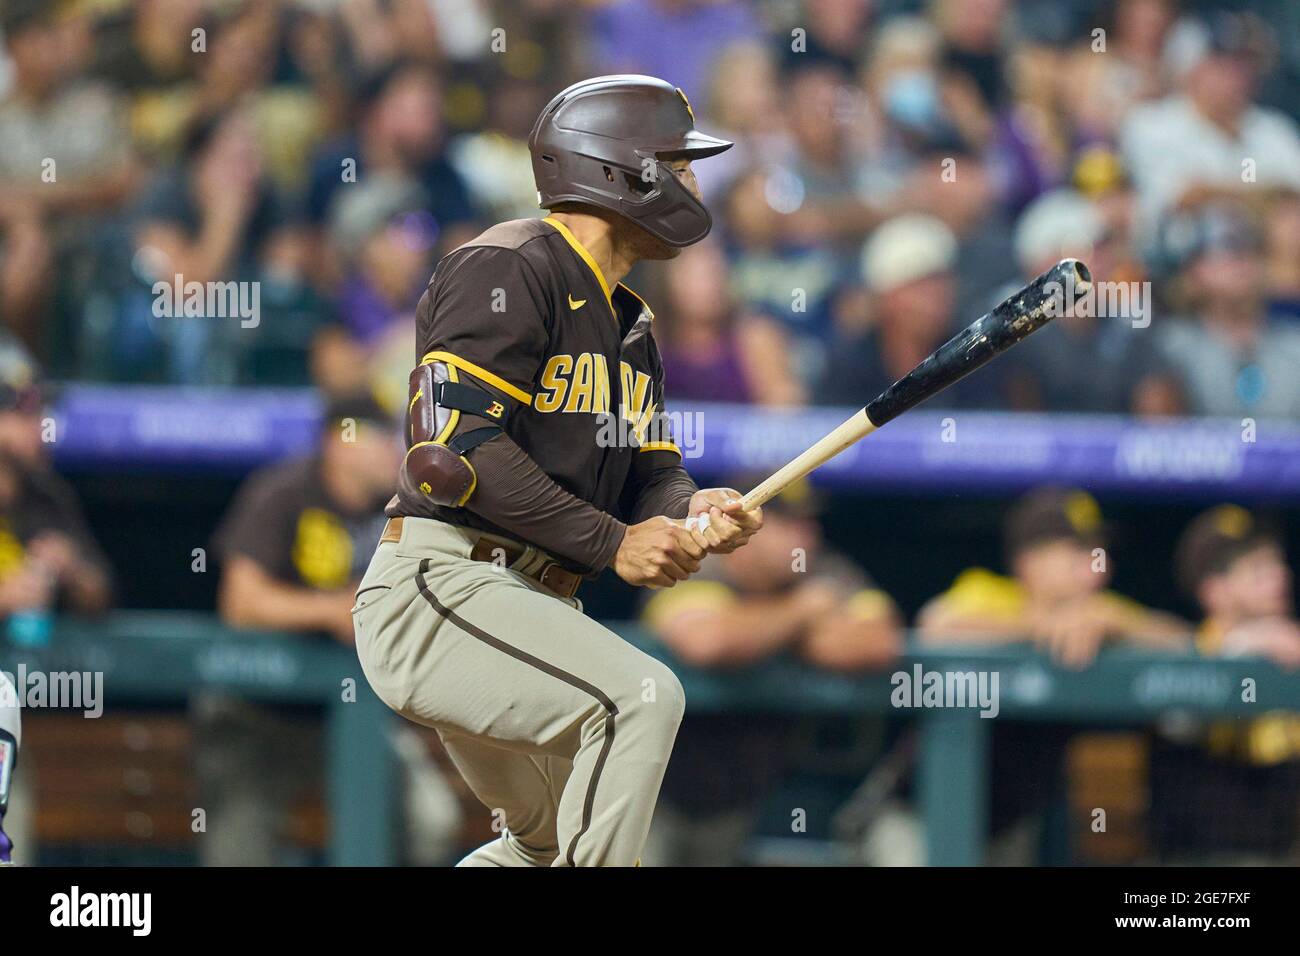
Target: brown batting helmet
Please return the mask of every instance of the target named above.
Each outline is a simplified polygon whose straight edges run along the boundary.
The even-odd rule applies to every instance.
[[[541,113],[528,140],[541,207],[549,209],[566,202],[588,203],[618,213],[670,246],[682,248],[707,236],[713,221],[705,208],[680,182],[664,161],[684,157],[693,159],[716,155],[734,144],[696,131],[693,112],[683,91],[662,80],[643,75],[615,75],[592,78],[573,85],[558,94]]]

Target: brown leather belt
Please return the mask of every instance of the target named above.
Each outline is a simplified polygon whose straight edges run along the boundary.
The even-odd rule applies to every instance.
[[[496,564],[516,570],[535,581],[548,590],[564,598],[573,598],[582,582],[582,576],[563,567],[553,560],[547,558],[537,567],[513,567],[520,561],[539,552],[521,543],[483,534],[473,545],[470,556],[472,560]],[[400,517],[388,519],[379,542],[400,542],[404,518]]]

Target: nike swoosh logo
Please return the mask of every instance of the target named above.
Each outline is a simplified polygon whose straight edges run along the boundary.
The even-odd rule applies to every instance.
[[[586,304],[587,299],[575,300],[570,293],[568,296],[568,303],[571,310],[577,310]]]

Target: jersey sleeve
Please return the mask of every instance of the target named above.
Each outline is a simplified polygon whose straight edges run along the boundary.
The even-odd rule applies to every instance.
[[[289,555],[292,545],[292,517],[296,512],[296,506],[280,472],[272,466],[271,470],[255,473],[245,480],[211,542],[218,559],[224,562],[237,557],[244,557],[253,561],[269,576],[283,580],[289,579]]]
[[[534,379],[544,358],[548,337],[549,300],[538,276],[518,252],[501,247],[478,246],[459,249],[443,259],[417,309],[419,361],[441,361],[516,402],[531,406]]]
[[[546,287],[524,257],[514,250],[492,245],[461,248],[442,260],[417,312],[419,361],[444,363],[457,369],[459,381],[474,383],[504,403],[525,406],[532,405],[534,383],[547,351],[551,314]],[[476,470],[476,483],[464,507],[501,530],[540,547],[586,573],[595,573],[611,563],[626,530],[623,522],[566,491],[547,475],[511,436],[510,417],[504,431],[469,450],[467,457]],[[459,413],[444,440],[497,423],[472,412]],[[399,499],[406,502],[420,497],[402,483],[399,479]]]

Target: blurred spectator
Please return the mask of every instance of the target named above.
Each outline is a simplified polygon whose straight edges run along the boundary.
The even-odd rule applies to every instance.
[[[107,609],[113,597],[108,563],[87,525],[74,491],[50,466],[48,455],[54,422],[46,416],[38,369],[21,346],[7,335],[0,339],[0,456],[3,490],[0,502],[0,615],[35,607],[60,608],[79,613],[98,613]]]
[[[38,0],[11,0],[2,6],[0,24],[12,72],[9,93],[0,104],[0,239],[4,260],[0,278],[0,319],[41,358],[48,354],[44,318],[55,290],[55,267],[82,242],[88,217],[114,207],[126,197],[132,185],[134,171],[126,128],[126,114],[117,96],[103,85],[86,82],[78,76],[88,44],[85,16],[63,16],[57,5]]]
[[[1252,103],[1260,69],[1266,64],[1269,42],[1267,31],[1254,15],[1224,11],[1209,18],[1201,50],[1182,78],[1181,92],[1160,101],[1133,107],[1123,125],[1121,139],[1125,160],[1137,186],[1148,241],[1164,215],[1174,209],[1193,209],[1207,202],[1224,199],[1254,201],[1264,208],[1274,188],[1300,189],[1300,140],[1294,123],[1285,115]]]
[[[532,126],[548,99],[548,91],[542,84],[505,77],[500,79],[489,89],[486,123],[482,131],[462,135],[448,144],[451,160],[478,204],[485,208],[485,213],[493,222],[539,216],[536,190],[527,142]]]
[[[829,61],[799,61],[786,77],[784,109],[793,147],[789,163],[781,169],[780,199],[772,205],[780,213],[782,233],[792,242],[846,247],[856,243],[882,218],[881,211],[861,197],[855,159],[864,130],[862,116],[846,74]]]
[[[667,264],[665,307],[656,322],[656,339],[662,354],[667,386],[674,401],[750,402],[767,405],[801,405],[806,393],[792,366],[784,329],[767,317],[738,315],[727,288],[725,262],[718,244],[708,240],[689,249]]]
[[[875,37],[863,79],[875,125],[868,138],[872,161],[863,172],[869,195],[880,202],[911,183],[916,194],[911,201],[924,202],[924,195],[916,185],[918,164],[931,152],[950,149],[963,141],[948,112],[943,90],[942,39],[937,29],[923,18],[902,16],[884,21]],[[936,168],[922,171],[926,187],[933,187]]]
[[[1160,648],[1185,647],[1186,625],[1170,615],[1148,609],[1105,588],[1112,572],[1100,510],[1095,500],[1084,491],[1044,488],[1026,495],[1012,509],[1005,526],[1005,553],[1011,577],[1003,577],[981,567],[962,571],[948,591],[928,602],[916,620],[921,638],[930,643],[1000,643],[1033,641],[1064,667],[1087,667],[1105,642],[1118,641]]]
[[[1190,247],[1181,280],[1183,295],[1191,313],[1187,321],[1167,321],[1154,326],[1167,362],[1181,374],[1191,412],[1206,415],[1294,418],[1300,414],[1300,326],[1272,319],[1267,310],[1266,266],[1259,231],[1238,209],[1211,205],[1189,223]]]
[[[436,75],[423,66],[409,63],[394,67],[371,80],[358,108],[359,116],[356,130],[319,147],[312,161],[308,209],[314,221],[323,222],[337,193],[376,174],[383,173],[414,179],[429,197],[428,210],[445,231],[443,248],[451,248],[473,237],[476,211],[465,183],[448,158],[443,113],[442,87]]]
[[[915,214],[897,217],[878,228],[862,249],[862,272],[873,307],[866,327],[844,329],[815,392],[819,404],[861,406],[865,396],[874,397],[914,367],[956,331],[953,268],[957,251],[955,235],[940,221],[930,216]],[[942,400],[945,406],[956,408],[986,407],[999,404],[997,385],[985,374],[977,382],[967,377],[945,390]]]
[[[216,535],[214,545],[223,565],[219,604],[222,618],[235,627],[327,633],[350,645],[352,590],[382,530],[382,511],[400,461],[401,444],[391,418],[368,397],[334,401],[324,419],[317,454],[307,459],[273,465],[249,478]]]
[[[304,282],[311,250],[292,205],[268,178],[251,120],[247,112],[234,112],[192,129],[183,163],[165,168],[150,184],[131,215],[133,258],[129,266],[137,284],[121,298],[118,317],[89,351],[112,377],[133,381],[162,377],[173,382],[231,384],[244,378],[249,358],[264,337],[289,335],[282,322],[266,322],[260,310],[264,279],[270,294],[267,306],[299,296],[311,299]],[[160,299],[171,300],[176,283],[189,284],[241,283],[240,295],[259,306],[257,315],[209,315],[206,305],[199,316],[160,309]],[[322,307],[309,301],[302,304],[298,348],[303,349]],[[161,297],[154,286],[161,281],[166,287]]]
[[[1074,95],[1068,84],[1068,75],[1063,68],[1064,50],[1055,44],[1043,42],[1024,42],[1008,53],[1006,67],[1010,99],[1006,110],[997,117],[992,146],[1001,175],[1000,192],[1002,201],[1011,212],[1018,212],[1044,192],[1065,182],[1075,142],[1066,102]]]
[[[764,506],[765,528],[748,546],[729,555],[709,557],[693,579],[654,595],[645,605],[643,621],[681,662],[695,667],[720,670],[752,666],[781,654],[792,655],[815,667],[847,672],[885,668],[901,654],[902,640],[897,607],[851,561],[824,545],[809,486],[803,481]],[[789,720],[748,715],[688,715],[680,727],[643,860],[648,865],[735,865],[767,789],[781,769],[789,728]]]
[[[715,212],[721,209],[721,202],[739,175],[746,170],[767,165],[790,163],[792,146],[780,107],[780,81],[775,58],[769,46],[759,41],[744,41],[724,48],[716,57],[706,98],[700,107],[719,137],[733,141],[733,148],[713,158],[717,162],[701,165],[695,171],[703,196]]]
[[[313,342],[309,360],[312,381],[327,401],[367,392],[372,393],[383,407],[396,416],[403,408],[407,397],[404,384],[394,389],[390,381],[382,389],[375,375],[377,364],[369,352],[363,348],[343,325],[333,324],[322,328]],[[409,366],[409,347],[405,354],[405,364]]]
[[[458,17],[449,16],[447,8],[421,0],[346,0],[338,5],[341,19],[347,29],[351,48],[361,72],[372,72],[404,60],[437,61],[445,45],[458,52],[468,52],[456,26],[457,19],[467,26],[482,26],[483,22],[477,3],[457,4]]]
[[[806,384],[819,377],[833,332],[836,298],[840,291],[844,270],[839,254],[825,246],[793,243],[785,232],[782,214],[776,208],[788,208],[793,185],[787,172],[753,170],[738,176],[724,202],[724,218],[727,228],[729,272],[732,290],[743,310],[772,318],[782,325],[791,339],[791,362],[800,380]]]
[[[179,147],[186,123],[190,120],[198,86],[200,59],[192,52],[192,30],[210,26],[205,0],[138,0],[105,16],[96,28],[95,58],[91,71],[131,99],[131,123],[134,142],[148,152]]]
[[[1124,298],[1114,300],[1124,310],[1119,314],[1109,314],[1113,297],[1095,291],[1007,355],[1011,405],[1018,410],[1166,415],[1180,412],[1183,406],[1179,379],[1165,364],[1155,344],[1150,318],[1153,303],[1145,301],[1144,286],[1135,279],[1126,281]],[[1044,195],[1026,210],[1016,228],[1016,247],[1024,281],[1029,281],[1068,256],[1080,258],[1090,266],[1094,282],[1115,283],[1125,272],[1126,250],[1122,235],[1106,223],[1098,206],[1074,191],[1062,189]],[[1020,281],[1006,288],[1000,298],[1015,293]]]
[[[717,50],[735,41],[755,36],[759,28],[752,5],[738,0],[622,0],[622,2],[602,5],[590,14],[590,31],[593,44],[591,71],[594,75],[626,73],[648,74],[662,78],[681,88],[691,97],[703,93],[710,64]]]
[[[353,398],[332,403],[322,423],[317,454],[309,458],[272,465],[248,478],[212,542],[222,566],[218,605],[222,620],[232,627],[323,634],[350,646],[353,640],[351,616],[355,588],[377,542],[384,522],[383,507],[400,461],[400,443],[391,419],[368,398]],[[209,819],[199,852],[204,865],[273,865],[282,821],[293,799],[319,777],[319,716],[309,709],[256,704],[212,692],[196,700],[199,776]]]
[[[1300,717],[1289,711],[1270,711],[1261,697],[1262,715],[1254,719],[1216,721],[1205,727],[1166,722],[1165,733],[1155,736],[1152,747],[1150,822],[1155,849],[1165,861],[1228,864],[1295,861],[1300,833]],[[1250,513],[1234,505],[1222,505],[1201,514],[1184,532],[1175,554],[1178,577],[1205,615],[1196,636],[1198,649],[1206,655],[1262,657],[1289,671],[1300,666],[1300,626],[1294,617],[1293,578],[1278,538]]]
[[[1115,142],[1125,116],[1136,105],[1163,97],[1171,87],[1169,41],[1177,12],[1177,0],[1109,0],[1107,13],[1071,56],[1064,79],[1070,94],[1062,103],[1070,112],[1080,138],[1086,141]],[[1094,34],[1097,28],[1105,32],[1099,38]]]
[[[293,61],[283,57],[284,28],[299,17],[280,3],[211,4],[198,0],[142,0],[110,10],[96,21],[91,74],[110,82],[130,100],[132,142],[142,155],[161,161],[173,160],[184,147],[187,131],[233,110],[243,108],[256,118],[260,130],[264,114],[274,113],[272,135],[258,135],[269,166],[286,179],[292,179],[303,164],[303,139],[315,135],[317,118],[314,99],[297,94],[279,81],[286,79],[285,65]]]
[[[1180,582],[1197,603],[1205,616],[1197,634],[1197,645],[1203,653],[1226,656],[1262,656],[1289,670],[1300,667],[1300,626],[1294,616],[1293,578],[1277,534],[1261,526],[1255,517],[1240,507],[1225,504],[1202,514],[1187,528],[1176,550],[1175,561]]]
[[[216,11],[222,16],[206,51],[200,54],[201,69],[200,84],[186,129],[235,111],[244,111],[253,127],[267,177],[279,188],[296,192],[304,185],[307,160],[328,119],[327,110],[338,107],[340,69],[346,68],[346,57],[325,55],[330,48],[329,39],[302,35],[316,21],[281,3],[242,3]]]
[[[977,137],[962,130],[954,111],[961,111],[962,95],[950,91],[964,83],[944,72],[942,36],[930,22],[916,17],[899,16],[885,20],[876,36],[864,80],[867,96],[868,121],[861,149],[865,159],[858,171],[861,193],[876,210],[880,221],[905,212],[924,212],[943,220],[958,236],[959,281],[963,300],[979,298],[1006,276],[1009,231],[996,204],[999,191],[998,168],[989,164],[990,152],[977,145]]]
[[[899,16],[886,19],[876,35],[864,80],[870,117],[863,147],[866,158],[858,173],[862,195],[876,208],[880,222],[907,212],[927,213],[943,221],[954,233],[958,242],[955,266],[959,302],[980,302],[1010,276],[1010,228],[998,199],[1006,197],[1008,181],[1020,185],[1023,178],[1007,172],[1005,158],[978,144],[981,136],[963,129],[956,114],[963,110],[965,79],[945,71],[943,37],[931,22],[917,17]]]
[[[977,147],[986,146],[992,133],[992,117],[1003,105],[1007,92],[1003,61],[1006,20],[1009,8],[1008,0],[936,0],[931,6],[931,15],[944,40],[943,54],[945,99],[950,114],[968,142]]]
[[[848,74],[856,69],[862,56],[864,41],[874,32],[873,13],[877,4],[871,0],[804,0],[797,8],[787,31],[775,26],[774,31],[788,67],[796,68],[799,62],[824,62]]]
[[[416,182],[387,173],[378,173],[338,195],[330,215],[330,239],[340,254],[344,278],[339,293],[339,313],[353,336],[364,345],[371,345],[398,326],[405,340],[409,339],[414,310],[432,271],[439,226],[426,210],[428,201]]]

